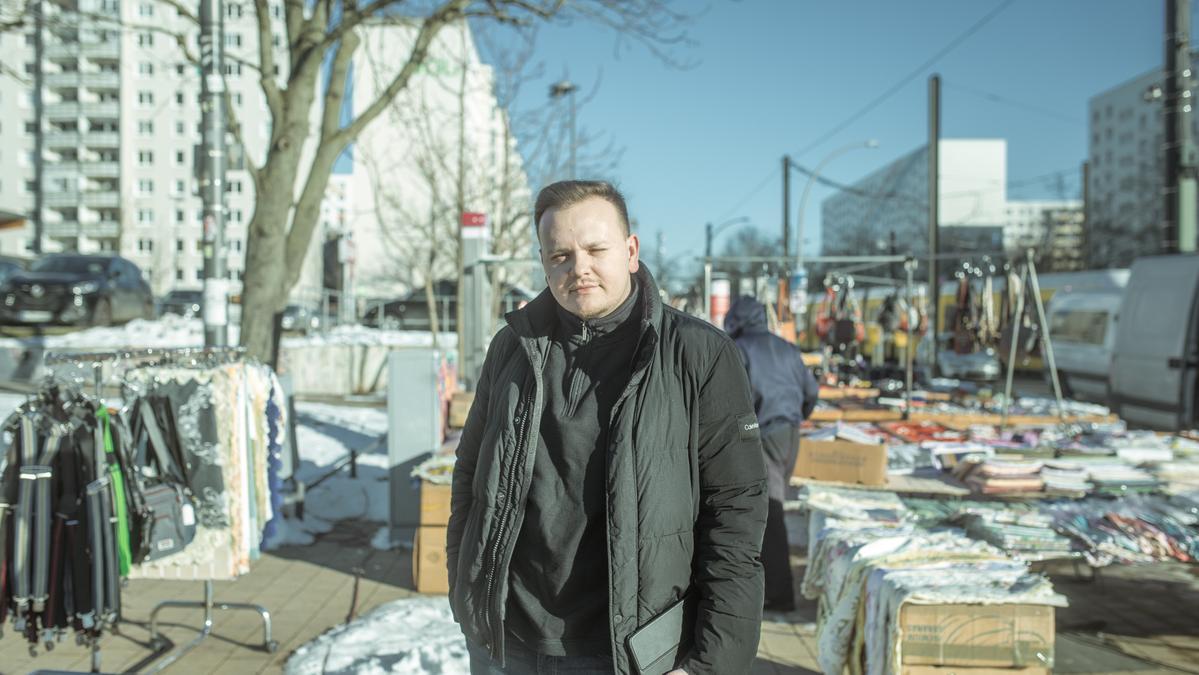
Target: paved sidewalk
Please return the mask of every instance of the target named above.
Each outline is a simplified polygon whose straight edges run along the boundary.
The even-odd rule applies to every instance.
[[[216,611],[215,633],[167,673],[280,673],[291,651],[345,620],[353,602],[354,570],[363,570],[358,592],[357,615],[397,598],[411,597],[411,553],[406,551],[377,552],[368,543],[377,525],[346,522],[311,546],[287,548],[264,556],[254,564],[251,573],[234,582],[216,583],[216,601],[262,603],[273,613],[278,652],[271,654],[261,649],[263,628],[256,613]],[[1075,578],[1069,566],[1052,570],[1056,587],[1070,598],[1071,607],[1058,614],[1058,673],[1199,672],[1199,579],[1191,566],[1165,564],[1107,569],[1094,582]],[[153,659],[148,630],[149,611],[160,601],[170,599],[201,600],[201,582],[131,581],[123,593],[126,619],[119,634],[105,638],[101,654],[103,672],[121,672],[142,667]],[[816,672],[815,603],[801,600],[795,613],[766,615],[754,675],[801,675]],[[7,631],[0,643],[0,675],[25,673],[38,669],[89,671],[90,654],[72,642],[63,644],[32,659],[24,642]],[[165,610],[160,616],[166,636],[179,646],[196,636],[203,615],[199,610]],[[796,557],[797,581],[803,574],[803,559]]]

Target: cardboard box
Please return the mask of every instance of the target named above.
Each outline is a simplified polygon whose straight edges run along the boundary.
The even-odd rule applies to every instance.
[[[450,514],[451,494],[451,485],[433,483],[422,480],[420,487],[420,516],[419,523],[423,526],[444,526],[448,524]]]
[[[443,526],[422,526],[417,528],[413,550],[413,576],[416,591],[425,594],[448,594],[448,573],[446,551],[447,528]]]
[[[841,420],[845,421],[868,422],[881,422],[898,421],[902,420],[902,411],[895,409],[867,408],[850,408],[842,410]]]
[[[903,665],[900,670],[901,675],[1050,675],[1052,671],[1048,668],[1029,667],[1025,668],[1002,668],[947,666],[923,666],[919,665],[913,666]]]
[[[869,445],[837,440],[821,441],[802,439],[794,472],[794,477],[809,478],[818,480],[884,486],[887,478],[887,457],[886,446],[881,444]]]
[[[450,403],[448,424],[450,428],[458,429],[463,428],[466,422],[469,411],[474,399],[474,392],[455,392],[452,396]]]
[[[1052,668],[1055,637],[1055,611],[1051,606],[1019,604],[987,605],[921,605],[907,604],[902,607],[900,614],[902,663],[906,666],[966,666],[978,668]]]
[[[839,387],[830,387],[822,386],[819,390],[819,400],[826,400],[857,399],[870,399],[877,398],[881,393],[879,389],[875,388]]]
[[[816,408],[808,419],[813,422],[824,422],[837,421],[841,419],[842,413],[839,409],[831,408]]]

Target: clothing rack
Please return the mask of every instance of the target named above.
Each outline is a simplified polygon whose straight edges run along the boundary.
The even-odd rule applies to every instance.
[[[212,632],[214,624],[213,610],[243,610],[257,612],[263,623],[263,650],[269,653],[277,652],[278,644],[272,637],[272,619],[269,610],[259,604],[243,603],[214,603],[213,580],[203,580],[203,601],[165,600],[156,605],[150,615],[150,643],[155,654],[162,654],[159,661],[149,668],[139,671],[145,673],[157,673],[172,665],[204,641]],[[43,359],[46,366],[65,364],[90,365],[93,370],[98,399],[103,382],[102,365],[106,362],[133,362],[138,367],[150,367],[162,365],[212,366],[245,360],[246,351],[244,347],[146,348],[93,352],[67,352],[47,353]],[[167,608],[198,608],[204,610],[203,622],[198,635],[182,648],[166,653],[172,643],[158,633],[158,613]],[[100,653],[98,640],[92,640],[91,673],[100,673]]]

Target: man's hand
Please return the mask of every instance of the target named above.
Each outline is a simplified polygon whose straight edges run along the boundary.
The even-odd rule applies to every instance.
[[[687,675],[686,671],[685,671],[681,669],[675,669],[666,674],[667,675]]]

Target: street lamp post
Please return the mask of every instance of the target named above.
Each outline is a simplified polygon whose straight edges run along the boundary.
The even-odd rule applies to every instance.
[[[576,179],[576,160],[577,156],[576,129],[576,109],[575,94],[577,87],[573,82],[564,79],[550,86],[550,98],[554,99],[569,96],[569,143],[570,147],[569,176],[571,180]]]
[[[712,254],[712,246],[715,236],[732,225],[740,223],[747,223],[751,220],[745,216],[739,216],[730,219],[716,226],[709,222],[705,226],[705,258],[711,258]]]
[[[815,168],[811,173],[807,182],[799,204],[796,233],[797,244],[796,265],[797,270],[802,269],[803,259],[804,238],[803,236],[806,205],[811,189],[825,166],[837,157],[849,151],[861,148],[876,149],[879,145],[877,140],[872,139],[862,142],[858,142],[838,148],[827,155]]]

